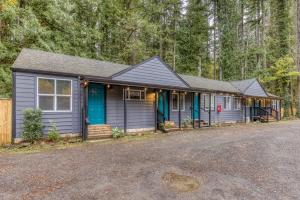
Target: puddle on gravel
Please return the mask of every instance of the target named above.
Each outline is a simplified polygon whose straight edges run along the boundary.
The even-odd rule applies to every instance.
[[[178,192],[190,192],[196,190],[200,187],[200,182],[196,179],[193,177],[184,175],[180,175],[173,172],[166,172],[162,177],[163,182],[168,186]]]

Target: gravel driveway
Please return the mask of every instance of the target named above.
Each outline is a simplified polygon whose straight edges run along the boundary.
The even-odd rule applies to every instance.
[[[164,137],[160,136],[147,140],[127,142],[114,142],[109,144],[97,143],[66,149],[30,154],[18,154],[14,155],[0,154],[0,199],[109,199],[116,200],[173,199],[231,199],[300,199],[300,121],[287,121],[276,123],[253,125],[238,125],[231,127],[195,130],[183,134],[179,133]],[[198,181],[200,187],[193,191],[187,192],[178,192],[165,183],[162,178],[167,173],[174,173],[190,176]]]

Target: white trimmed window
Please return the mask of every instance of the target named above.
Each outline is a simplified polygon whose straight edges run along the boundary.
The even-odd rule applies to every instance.
[[[234,97],[234,110],[241,110],[241,98],[237,97]]]
[[[125,98],[126,100],[130,100],[145,101],[146,99],[146,90],[130,89],[124,89],[125,93],[124,91]]]
[[[272,100],[272,108],[275,110],[277,110],[277,100]]]
[[[224,110],[231,110],[231,106],[232,102],[231,103],[232,99],[231,101],[232,97],[230,96],[223,96],[223,102]]]
[[[207,112],[209,109],[209,94],[205,94],[203,95],[204,99],[204,107]],[[211,94],[211,110],[214,111],[215,109],[215,94]]]
[[[179,111],[179,93],[172,93],[172,111]],[[185,94],[183,93],[180,94],[181,98],[180,105],[181,111],[185,111]]]
[[[41,109],[42,111],[46,111],[55,112],[53,111],[61,112],[65,112],[72,111],[72,81],[70,80],[61,79],[49,78],[38,78],[37,81],[37,107]]]

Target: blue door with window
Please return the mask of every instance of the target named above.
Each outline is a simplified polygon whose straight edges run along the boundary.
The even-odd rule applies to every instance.
[[[89,124],[93,125],[98,124],[104,124],[105,122],[105,88],[103,84],[91,83],[90,83],[88,87],[88,116]]]
[[[163,92],[159,92],[158,97],[158,122],[160,123],[166,121],[164,120],[169,120],[169,92],[167,91],[161,91]]]
[[[195,94],[194,99],[194,104],[193,108],[194,110],[194,119],[199,119],[199,101],[200,99],[198,94]]]

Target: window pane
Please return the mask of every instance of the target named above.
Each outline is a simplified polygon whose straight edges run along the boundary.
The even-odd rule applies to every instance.
[[[209,96],[207,95],[204,96],[205,110],[209,110]]]
[[[241,99],[237,98],[234,98],[234,109],[236,110],[240,110],[241,108]]]
[[[39,84],[38,86],[39,94],[54,94],[54,80],[48,79],[38,79],[38,84]]]
[[[130,91],[130,99],[135,100],[140,100],[140,91]]]
[[[125,89],[127,90],[124,90],[124,97],[125,99],[129,99],[129,90]]]
[[[62,111],[71,110],[70,108],[71,104],[70,97],[66,97],[58,96],[57,99],[57,110]]]
[[[141,100],[144,100],[145,98],[145,91],[141,91]]]
[[[215,95],[212,95],[211,98],[211,110],[214,110],[215,108]]]
[[[176,94],[172,94],[172,104],[173,110],[178,110],[178,95]]]
[[[71,95],[71,81],[61,80],[57,80],[56,85],[56,92],[57,94],[66,95]]]
[[[185,109],[185,94],[181,94],[181,98],[180,105],[181,110],[184,111]]]
[[[43,110],[54,110],[54,97],[52,96],[39,96],[39,108]]]

